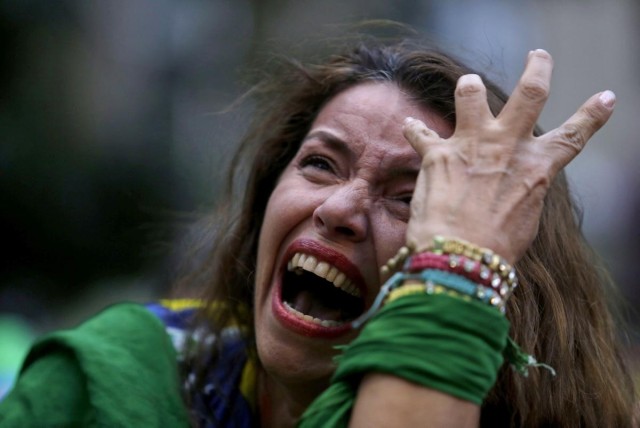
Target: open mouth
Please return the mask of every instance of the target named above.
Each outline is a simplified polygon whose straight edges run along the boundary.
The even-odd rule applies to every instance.
[[[365,302],[361,288],[357,285],[335,266],[327,262],[318,260],[315,256],[301,252],[296,252],[288,262],[283,278],[281,296],[283,306],[287,312],[302,321],[326,328],[336,328],[343,327],[363,313],[365,306]]]

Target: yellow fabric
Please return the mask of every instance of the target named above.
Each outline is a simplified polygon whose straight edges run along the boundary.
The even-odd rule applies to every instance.
[[[204,301],[200,299],[163,299],[159,301],[161,305],[173,311],[179,311],[187,309],[199,309],[205,307],[206,305]]]

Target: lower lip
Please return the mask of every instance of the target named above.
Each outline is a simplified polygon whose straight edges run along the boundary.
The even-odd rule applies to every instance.
[[[272,309],[275,316],[283,326],[304,336],[318,338],[335,338],[344,335],[352,330],[350,323],[335,327],[327,327],[323,326],[303,320],[292,314],[284,307],[281,296],[282,288],[282,284],[278,283],[274,291],[272,301]]]

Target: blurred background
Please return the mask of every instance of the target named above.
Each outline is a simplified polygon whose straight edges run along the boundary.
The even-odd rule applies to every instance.
[[[175,260],[175,249],[188,223],[215,202],[221,172],[242,131],[243,107],[231,113],[220,113],[245,90],[246,67],[274,47],[280,52],[299,52],[302,40],[334,37],[349,29],[347,24],[366,19],[390,19],[408,23],[491,76],[509,93],[520,75],[527,52],[538,47],[550,50],[556,62],[552,93],[540,123],[547,130],[560,124],[591,94],[609,88],[618,94],[616,113],[608,124],[567,171],[584,211],[584,233],[606,261],[631,308],[632,340],[638,344],[638,317],[632,311],[640,305],[640,167],[640,119],[640,48],[640,3],[634,0],[516,1],[337,0],[0,0],[0,215],[3,248],[0,269],[0,366],[13,364],[5,343],[15,336],[24,347],[32,335],[73,324],[111,302],[124,300],[147,301],[167,293]]]

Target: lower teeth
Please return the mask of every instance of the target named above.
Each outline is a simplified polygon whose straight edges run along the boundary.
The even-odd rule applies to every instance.
[[[285,301],[284,306],[288,312],[294,315],[298,318],[324,327],[337,327],[342,325],[345,323],[341,322],[332,320],[322,320],[302,313],[293,308],[289,303]]]

